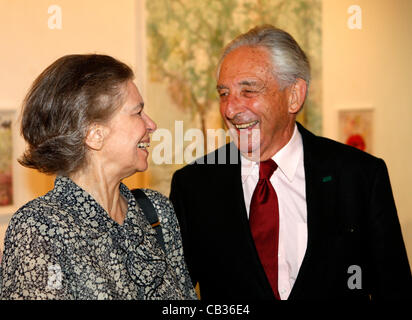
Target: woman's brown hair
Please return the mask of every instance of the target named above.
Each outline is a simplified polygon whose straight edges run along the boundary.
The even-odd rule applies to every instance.
[[[92,123],[107,121],[118,107],[123,103],[125,83],[134,77],[133,72],[127,65],[109,56],[103,55],[92,54],[88,55],[68,55],[60,58],[42,72],[34,82],[24,101],[22,113],[21,132],[28,145],[27,149],[19,161],[24,166],[37,169],[43,173],[67,175],[76,171],[85,164],[87,147],[85,141],[88,128]]]

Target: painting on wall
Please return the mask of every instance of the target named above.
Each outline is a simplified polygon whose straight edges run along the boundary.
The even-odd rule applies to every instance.
[[[373,131],[373,109],[359,109],[357,110],[343,110],[339,111],[339,141],[346,144],[354,147],[366,152],[371,153],[373,152],[373,143],[372,139]]]
[[[146,1],[147,71],[147,99],[152,118],[157,122],[159,128],[164,128],[174,133],[176,121],[184,121],[184,132],[189,129],[198,128],[205,138],[203,150],[207,151],[208,130],[226,129],[219,113],[219,109],[215,75],[217,64],[224,46],[238,35],[247,31],[257,25],[270,24],[285,30],[293,36],[305,51],[310,60],[312,77],[308,96],[303,109],[298,116],[298,121],[315,133],[321,134],[321,103],[322,99],[321,86],[322,37],[321,26],[322,0],[215,0],[203,1],[181,0],[177,1],[161,0]],[[156,164],[152,161],[150,165],[150,186],[168,195],[172,173],[187,163]],[[184,148],[192,142],[184,140]],[[157,146],[154,141],[152,147]]]
[[[0,111],[0,206],[7,206],[13,204],[12,177],[12,121],[14,116],[14,112],[10,111]]]

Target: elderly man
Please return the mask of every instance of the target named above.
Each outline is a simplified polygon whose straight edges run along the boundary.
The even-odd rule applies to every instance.
[[[354,300],[411,298],[411,274],[386,167],[384,161],[358,150],[312,134],[295,121],[304,103],[310,79],[310,69],[307,57],[293,38],[287,33],[270,25],[255,28],[233,40],[225,49],[218,68],[217,88],[220,98],[220,111],[227,126],[235,135],[235,141],[176,172],[173,177],[170,197],[173,203],[181,225],[185,254],[192,280],[199,283],[202,299],[268,300],[303,299],[347,299]],[[231,161],[234,147],[239,161]],[[222,165],[222,153],[227,155],[227,162]],[[241,143],[243,135],[248,143]],[[209,160],[216,157],[215,165]]]

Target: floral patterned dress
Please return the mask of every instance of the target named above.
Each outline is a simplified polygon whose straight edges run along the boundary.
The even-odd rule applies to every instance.
[[[14,214],[7,229],[5,240],[5,248],[0,271],[0,298],[5,299],[160,299],[197,299],[184,260],[179,226],[172,206],[166,197],[153,190],[143,189],[157,211],[162,228],[165,243],[166,253],[161,248],[155,237],[155,232],[146,219],[131,193],[125,185],[120,184],[120,192],[128,201],[128,210],[124,223],[121,225],[111,219],[105,210],[85,191],[68,178],[60,176],[56,178],[54,189],[45,195],[27,203]]]

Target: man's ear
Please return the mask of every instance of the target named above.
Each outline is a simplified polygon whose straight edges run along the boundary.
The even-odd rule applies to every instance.
[[[85,141],[87,146],[91,149],[96,150],[100,150],[103,146],[104,139],[106,134],[106,130],[107,130],[103,125],[99,124],[92,124],[89,128],[87,132],[86,139]]]
[[[306,97],[307,85],[306,81],[300,78],[298,78],[295,83],[291,85],[289,94],[289,113],[296,114],[299,112],[302,107]]]

